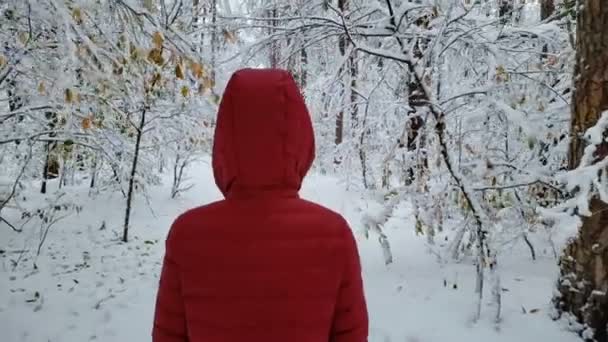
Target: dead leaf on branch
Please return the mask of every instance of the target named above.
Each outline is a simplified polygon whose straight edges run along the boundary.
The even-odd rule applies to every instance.
[[[161,32],[156,31],[153,35],[152,39],[153,41],[154,46],[158,49],[162,49],[163,44],[164,42],[164,38]]]
[[[40,95],[42,95],[46,94],[46,89],[44,81],[40,81],[38,85],[37,90]]]
[[[72,17],[77,24],[82,24],[83,20],[82,10],[79,8],[77,7],[72,10]]]
[[[190,68],[193,76],[198,79],[201,79],[206,76],[206,74],[205,70],[202,65],[196,62],[192,61],[190,64]]]
[[[184,80],[185,78],[183,67],[181,63],[178,63],[176,66],[175,71],[175,75],[177,79]]]
[[[152,63],[161,66],[165,63],[164,58],[162,54],[162,50],[159,48],[155,48],[151,50],[150,51],[148,55],[148,60]]]
[[[74,91],[70,88],[66,88],[64,94],[64,98],[66,103],[72,103],[76,102],[76,95]]]
[[[190,93],[190,91],[188,87],[186,86],[182,86],[181,91],[180,91],[182,96],[184,97],[188,97]]]
[[[92,126],[92,117],[87,117],[83,119],[81,125],[83,130],[89,130]]]

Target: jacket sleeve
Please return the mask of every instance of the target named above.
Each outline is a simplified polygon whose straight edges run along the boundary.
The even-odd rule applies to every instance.
[[[161,273],[154,317],[154,323],[152,337],[152,342],[188,342],[184,303],[182,293],[182,288],[178,265],[173,254],[174,248],[173,234],[175,229],[175,224],[174,224],[167,239],[166,246],[166,250]]]
[[[343,274],[337,300],[333,321],[330,341],[335,342],[367,342],[368,336],[368,315],[362,280],[360,259],[355,240],[351,230],[347,225],[345,241],[346,248],[344,249],[346,253]]]

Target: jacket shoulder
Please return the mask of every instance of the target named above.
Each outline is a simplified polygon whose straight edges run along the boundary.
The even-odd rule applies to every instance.
[[[319,221],[324,223],[324,226],[334,229],[334,232],[342,234],[351,233],[351,230],[347,221],[341,214],[335,211],[317,203],[312,202],[307,200],[301,199],[301,203],[305,208],[310,215],[314,215]]]
[[[221,200],[202,206],[190,209],[186,211],[181,214],[173,221],[169,234],[169,238],[177,236],[181,236],[193,226],[198,226],[200,223],[200,218],[204,216],[208,216],[218,212],[222,211],[225,206],[225,200]]]

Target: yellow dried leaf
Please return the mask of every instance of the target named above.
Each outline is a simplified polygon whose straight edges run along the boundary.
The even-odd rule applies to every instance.
[[[0,68],[4,67],[7,63],[7,59],[4,55],[0,54]]]
[[[77,7],[72,10],[72,17],[77,24],[81,24],[83,21],[83,17],[82,12],[80,8]]]
[[[154,45],[157,49],[161,49],[163,45],[164,39],[163,34],[157,31],[153,34],[153,38],[152,38]]]
[[[44,82],[45,81],[40,81],[38,85],[37,89],[39,93],[40,94],[42,95],[46,93],[46,88]]]
[[[496,67],[496,73],[495,77],[497,82],[501,83],[509,80],[509,75],[506,70],[504,66],[500,65]]]
[[[91,128],[92,124],[92,119],[89,117],[82,119],[81,125],[83,130],[87,130]]]
[[[198,63],[192,61],[190,67],[193,75],[198,79],[202,79],[206,74],[204,69],[202,65]]]
[[[73,103],[75,99],[74,93],[70,88],[66,88],[64,94],[65,102],[68,103]]]
[[[29,38],[29,34],[26,32],[19,32],[18,36],[18,40],[23,44],[26,44],[28,42]]]
[[[181,64],[177,64],[177,65],[175,69],[175,75],[177,79],[179,79],[183,80],[185,77],[183,69],[183,66]]]
[[[162,50],[157,48],[155,48],[150,51],[148,55],[148,59],[150,62],[160,66],[164,64],[164,59],[162,54]]]
[[[186,86],[182,86],[181,91],[181,95],[184,97],[188,97],[190,93],[190,91],[188,87]]]

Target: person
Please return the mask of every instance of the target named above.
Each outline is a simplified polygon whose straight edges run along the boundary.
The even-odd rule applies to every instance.
[[[353,234],[344,218],[328,209],[300,198],[298,194],[302,182],[314,159],[314,136],[310,116],[294,79],[287,71],[272,69],[243,69],[231,76],[220,104],[213,145],[212,164],[216,184],[224,195],[224,200],[188,211],[177,218],[169,230],[157,297],[152,336],[154,342],[365,342],[368,337],[368,316],[363,288],[359,255]]]

